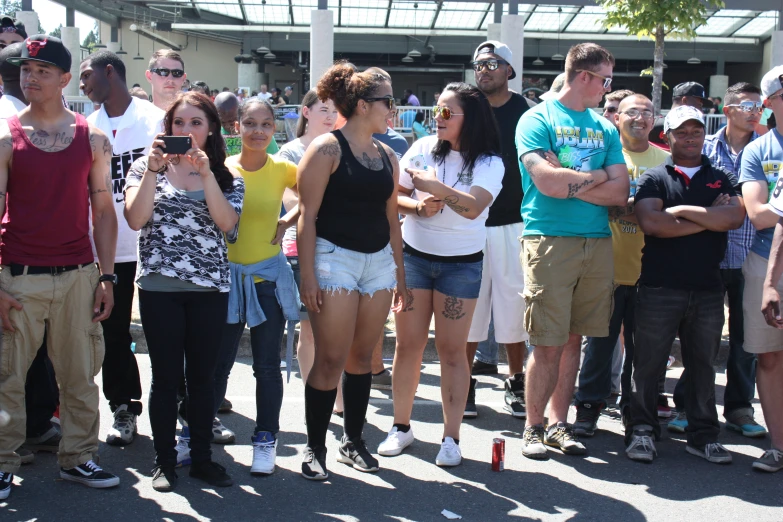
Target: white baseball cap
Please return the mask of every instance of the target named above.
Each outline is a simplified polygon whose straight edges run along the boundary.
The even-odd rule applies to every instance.
[[[488,53],[497,55],[508,63],[511,68],[512,72],[508,79],[512,79],[516,77],[516,73],[511,65],[512,61],[512,52],[508,46],[498,41],[486,41],[479,45],[476,49],[473,56],[474,61],[479,55]]]
[[[674,130],[678,128],[687,121],[691,120],[695,120],[699,122],[704,126],[705,124],[703,113],[694,107],[688,106],[679,106],[669,111],[664,120],[664,133],[668,133],[670,130]]]
[[[763,98],[765,99],[779,90],[783,89],[783,84],[780,78],[783,73],[783,65],[775,67],[764,75],[761,81],[761,87]]]

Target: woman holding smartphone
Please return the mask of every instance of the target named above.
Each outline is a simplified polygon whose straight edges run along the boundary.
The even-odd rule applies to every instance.
[[[184,370],[186,375],[192,464],[189,475],[215,486],[231,486],[232,480],[223,467],[211,460],[212,421],[214,412],[214,371],[227,314],[230,279],[226,240],[235,242],[244,196],[244,181],[236,170],[225,166],[225,152],[217,110],[209,98],[200,93],[190,92],[178,95],[164,116],[165,135],[190,137],[191,147],[182,154],[168,154],[162,134],[153,143],[148,156],[135,160],[128,174],[125,191],[125,216],[131,228],[140,231],[138,243],[139,261],[136,277],[142,323],[147,341],[152,371],[149,411],[157,462],[153,471],[153,489],[170,492],[177,484],[175,440],[177,417],[177,389]]]
[[[347,123],[342,129],[316,138],[307,149],[299,165],[297,179],[300,194],[297,244],[301,271],[301,297],[309,312],[316,346],[314,363],[305,387],[305,404],[308,441],[301,475],[308,480],[327,480],[326,435],[341,373],[344,402],[344,434],[340,444],[338,460],[364,472],[378,471],[378,462],[367,450],[362,434],[371,386],[371,357],[389,311],[395,286],[397,307],[402,305],[402,296],[406,294],[400,229],[397,212],[397,187],[399,168],[394,153],[371,136],[386,131],[386,120],[393,116],[394,100],[388,75],[371,72],[358,72],[353,65],[344,62],[333,65],[318,81],[317,93],[322,100],[331,99]]]
[[[470,369],[464,352],[481,283],[488,208],[501,189],[504,167],[499,153],[500,147],[498,129],[491,107],[484,94],[475,87],[464,83],[451,83],[445,88],[433,110],[438,134],[417,140],[401,161],[404,171],[400,178],[399,212],[406,214],[402,227],[406,281],[409,303],[395,314],[397,341],[393,367],[394,424],[378,451],[383,456],[398,455],[414,441],[410,423],[415,393],[419,382],[421,362],[433,313],[435,318],[435,342],[441,364],[441,388],[444,422],[443,441],[435,463],[440,466],[460,465],[459,431],[470,384]]]

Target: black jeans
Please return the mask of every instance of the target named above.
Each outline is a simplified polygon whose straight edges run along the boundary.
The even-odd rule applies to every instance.
[[[686,434],[688,443],[696,448],[716,441],[720,431],[715,402],[715,371],[713,366],[719,348],[724,317],[722,291],[689,291],[645,286],[641,285],[638,290],[635,330],[635,347],[633,369],[631,403],[631,420],[627,429],[628,436],[634,428],[650,429],[658,439],[661,430],[657,415],[658,379],[665,368],[674,338],[679,333],[682,349],[683,362],[689,373],[685,388],[685,405],[689,422]]]
[[[43,342],[27,373],[25,388],[25,402],[27,419],[26,424],[26,437],[35,438],[47,433],[52,427],[51,419],[59,403],[59,389],[52,364],[48,357],[46,346],[47,341],[45,333]]]
[[[724,407],[723,414],[725,418],[730,418],[732,413],[742,410],[752,410],[751,402],[755,395],[756,371],[756,355],[743,350],[744,338],[743,295],[745,282],[741,267],[740,269],[721,269],[724,291],[728,296],[729,322],[729,342],[730,348],[726,371],[727,382],[724,395]],[[687,370],[682,373],[674,391],[674,403],[679,411],[686,411],[684,398],[687,379]]]
[[[263,431],[270,432],[276,437],[279,430],[279,419],[283,397],[283,380],[281,372],[281,350],[284,327],[286,322],[281,308],[275,295],[276,283],[265,281],[255,284],[258,300],[266,317],[266,321],[250,329],[250,336],[253,359],[253,370],[256,382],[256,424],[253,434]],[[219,357],[215,372],[215,411],[225,396],[229,374],[237,355],[241,337],[245,328],[245,322],[225,325]]]
[[[102,322],[105,344],[105,356],[102,367],[103,391],[112,411],[123,404],[127,405],[129,411],[137,415],[141,414],[143,406],[140,400],[142,394],[138,365],[131,348],[132,338],[129,330],[131,322],[132,305],[135,285],[136,262],[115,264],[115,273],[118,277],[118,283],[114,289],[114,308],[109,318]]]
[[[177,420],[177,389],[184,370],[189,400],[188,417],[191,439],[191,456],[193,463],[209,461],[211,457],[212,424],[214,409],[214,373],[228,307],[228,292],[152,292],[139,289],[141,319],[147,341],[152,371],[152,380],[148,406],[156,454],[156,463],[160,465],[176,465],[175,437]]]
[[[601,338],[589,337],[578,381],[579,385],[576,394],[576,403],[587,402],[599,402],[604,401],[611,395],[612,379],[612,362],[614,350],[620,333],[621,327],[624,326],[625,360],[623,367],[621,379],[621,389],[622,393],[621,408],[629,403],[634,344],[633,336],[635,319],[634,315],[637,290],[635,286],[621,285],[614,290],[614,306],[609,326],[609,336]]]

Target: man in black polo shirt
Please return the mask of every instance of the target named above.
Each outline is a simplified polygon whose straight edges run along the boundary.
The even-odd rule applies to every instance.
[[[705,136],[704,120],[701,111],[689,106],[679,106],[666,115],[664,129],[673,156],[662,165],[649,170],[639,179],[635,202],[636,217],[645,236],[636,310],[631,418],[626,430],[627,456],[633,460],[651,462],[656,454],[653,438],[659,438],[661,429],[656,414],[659,377],[664,370],[675,337],[679,334],[684,364],[689,374],[685,400],[689,420],[686,450],[711,462],[731,463],[731,454],[717,442],[719,429],[714,390],[715,372],[713,366],[719,347],[724,322],[722,281],[719,266],[726,249],[728,230],[740,228],[746,212],[735,190],[737,179],[735,175],[711,164],[708,157],[701,154]]]

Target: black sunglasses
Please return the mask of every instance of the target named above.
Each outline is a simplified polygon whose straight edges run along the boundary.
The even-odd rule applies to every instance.
[[[510,65],[507,61],[500,59],[489,59],[487,60],[483,60],[471,62],[471,65],[474,71],[479,72],[485,67],[490,71],[498,70],[499,64]]]
[[[174,78],[181,78],[186,72],[182,69],[155,68],[151,68],[150,72],[157,74],[162,77],[168,77],[170,73]]]
[[[364,101],[369,102],[383,101],[387,102],[388,108],[390,110],[392,110],[396,104],[396,102],[392,95],[388,95],[390,96],[378,97],[362,98]]]

